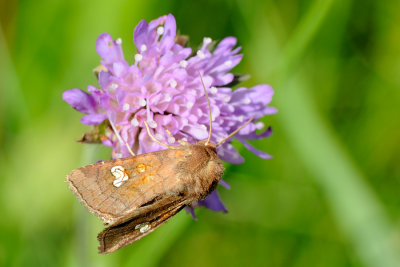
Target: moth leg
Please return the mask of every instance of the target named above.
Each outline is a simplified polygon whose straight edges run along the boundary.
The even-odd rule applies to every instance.
[[[176,146],[171,146],[163,143],[155,138],[152,134],[146,121],[144,121],[144,123],[146,127],[148,134],[152,140],[161,145],[169,149],[177,149],[180,147]]]
[[[187,142],[183,140],[177,140],[177,142],[183,146],[186,146],[190,144],[190,143]],[[164,128],[164,129],[170,137],[174,138],[175,139],[171,132],[166,128]]]

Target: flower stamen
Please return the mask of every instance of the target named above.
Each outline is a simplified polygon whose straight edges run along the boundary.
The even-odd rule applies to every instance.
[[[164,27],[163,26],[159,26],[157,29],[157,33],[158,35],[162,35],[164,32]]]
[[[140,47],[140,51],[143,52],[147,51],[147,46],[144,44],[143,43]]]
[[[198,50],[196,54],[197,54],[197,55],[200,59],[204,59],[205,57],[205,55],[203,51],[199,50]]]
[[[186,68],[188,64],[189,63],[185,60],[181,60],[179,64],[180,64],[181,67]]]
[[[134,59],[135,57],[135,62],[140,62],[143,58],[144,57],[140,54],[135,54]]]

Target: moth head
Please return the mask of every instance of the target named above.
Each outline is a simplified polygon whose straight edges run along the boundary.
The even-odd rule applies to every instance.
[[[213,149],[216,149],[217,146],[218,145],[213,142],[209,141],[206,138],[205,140],[201,140],[196,143],[196,145],[201,145],[209,147]]]

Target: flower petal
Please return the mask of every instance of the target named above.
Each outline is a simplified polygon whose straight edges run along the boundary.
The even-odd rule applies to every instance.
[[[114,41],[111,36],[107,33],[104,33],[99,36],[97,40],[96,47],[97,52],[104,60],[105,64],[111,64],[115,62],[124,61],[124,57],[121,45]]]
[[[97,125],[104,121],[107,117],[107,115],[105,114],[90,114],[81,118],[81,123],[87,125]]]
[[[244,139],[257,140],[269,137],[273,132],[272,128],[270,125],[265,131],[260,134],[258,134],[255,132],[253,132],[247,135],[240,135],[240,138]]]
[[[175,44],[174,40],[176,35],[176,22],[174,17],[172,14],[168,14],[170,15],[167,15],[164,25],[164,33],[161,39],[161,48],[163,51],[167,51]]]
[[[187,125],[183,127],[183,131],[194,137],[195,139],[200,140],[206,139],[208,136],[207,128],[202,125]]]
[[[80,89],[71,89],[66,91],[65,91],[62,96],[63,100],[65,101],[75,109],[83,113],[88,114],[95,113],[97,109],[97,104],[93,96]]]
[[[196,204],[203,206],[204,206],[209,209],[215,211],[221,211],[225,213],[227,212],[227,210],[225,206],[221,200],[217,192],[217,190],[215,190],[209,194],[205,199],[201,200]]]
[[[186,206],[185,209],[186,212],[191,214],[191,215],[194,220],[198,220],[198,219],[195,214],[194,209],[195,208]]]
[[[222,40],[221,41],[217,46],[214,52],[214,54],[221,54],[225,53],[230,52],[232,48],[236,45],[237,41],[237,39],[236,38],[231,36],[232,37],[227,37]]]
[[[236,138],[247,148],[247,149],[255,154],[261,158],[266,159],[271,159],[272,157],[272,156],[266,153],[255,148],[243,139],[239,137]]]
[[[148,25],[146,21],[144,20],[143,20],[139,22],[139,24],[135,27],[134,32],[134,42],[138,50],[140,51],[140,47],[144,44],[145,45],[147,45],[147,37]]]
[[[220,158],[224,161],[226,161],[233,164],[239,164],[244,162],[244,160],[243,158],[232,145],[228,143],[224,143],[223,145],[219,147],[217,151]]]
[[[230,185],[225,181],[226,180],[220,179],[219,184],[226,188],[226,189],[230,189]]]

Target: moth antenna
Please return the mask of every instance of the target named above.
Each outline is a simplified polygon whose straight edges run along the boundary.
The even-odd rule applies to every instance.
[[[175,138],[172,134],[168,129],[164,127],[164,129],[170,137]]]
[[[148,134],[152,140],[161,145],[167,148],[172,149],[176,149],[176,146],[171,146],[163,143],[155,138],[152,134],[146,121],[144,121],[145,126],[147,130]]]
[[[212,131],[212,116],[211,107],[207,91],[206,90],[200,71],[198,71],[200,78],[204,91],[207,100],[209,112],[209,123],[210,121],[209,134],[207,140],[205,143],[206,146],[210,142]]]
[[[241,126],[236,130],[220,141],[216,144],[216,148],[217,147],[223,143],[228,139],[234,135],[250,123],[254,118],[254,116],[250,118],[246,123]]]
[[[126,146],[129,152],[132,156],[136,156],[134,152],[131,149],[128,143],[124,141],[120,135],[119,134],[111,119],[109,117],[109,121],[112,128],[114,132],[117,137],[118,141],[122,144],[124,143]]]

